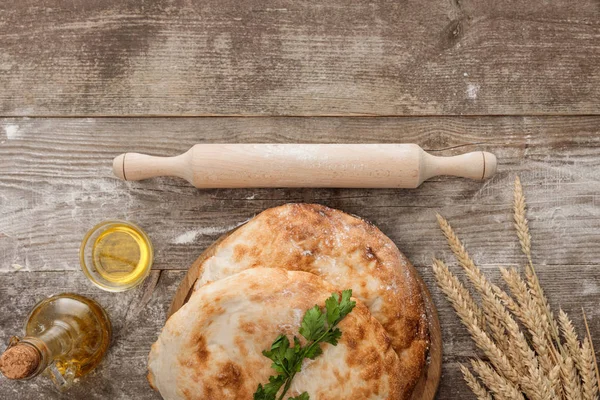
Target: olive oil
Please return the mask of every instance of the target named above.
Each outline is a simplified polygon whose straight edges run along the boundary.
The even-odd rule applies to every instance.
[[[64,293],[44,300],[37,304],[29,316],[25,326],[25,334],[23,338],[13,337],[9,347],[2,356],[4,360],[2,373],[11,379],[31,379],[44,371],[60,389],[64,389],[71,385],[75,379],[85,375],[95,368],[101,361],[109,346],[111,338],[111,324],[106,313],[98,303],[84,296],[68,293]],[[31,368],[24,370],[18,367],[27,363]]]
[[[133,224],[125,221],[107,221],[96,226],[86,235],[82,243],[80,254],[82,270],[94,284],[106,290],[113,291],[122,291],[134,287],[143,281],[149,273],[153,259],[153,250],[152,245],[148,237],[140,228]]]
[[[151,251],[148,244],[138,232],[129,226],[117,226],[108,229],[98,236],[93,246],[92,253],[93,265],[100,276],[109,281],[119,285],[128,285],[135,281],[139,280],[140,276],[146,274],[149,261],[149,255]]]

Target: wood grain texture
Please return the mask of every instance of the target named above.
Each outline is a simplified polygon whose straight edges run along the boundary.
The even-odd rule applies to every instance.
[[[600,197],[597,171],[600,166],[600,117],[570,118],[495,118],[397,118],[250,119],[246,118],[158,119],[3,119],[0,123],[0,271],[9,272],[22,267],[29,270],[79,270],[78,248],[85,231],[106,218],[123,218],[136,222],[147,231],[155,244],[157,269],[184,269],[217,237],[263,210],[287,202],[316,202],[362,216],[378,225],[416,265],[426,265],[446,244],[435,223],[435,211],[448,217],[459,233],[467,237],[476,259],[489,264],[519,264],[510,213],[512,180],[520,173],[531,208],[530,216],[534,233],[533,250],[540,264],[594,264],[600,257]],[[426,182],[417,190],[279,189],[197,190],[182,180],[165,178],[136,182],[122,182],[112,176],[111,161],[116,154],[133,150],[159,155],[179,154],[197,142],[415,142],[435,154],[448,155],[474,150],[495,152],[499,159],[499,173],[484,184],[463,179],[441,178]]]
[[[304,1],[274,0],[146,0],[42,0],[5,2],[0,7],[0,116],[242,115],[368,115],[597,114],[600,95],[600,6],[596,0],[559,0],[549,1],[441,0],[426,2],[416,0]]]
[[[21,332],[23,323],[29,311],[36,302],[50,295],[67,291],[74,291],[93,298],[106,308],[114,325],[114,339],[106,359],[94,373],[64,395],[57,394],[47,380],[41,379],[24,382],[9,382],[0,377],[0,397],[18,400],[36,400],[42,397],[56,399],[160,399],[146,383],[146,360],[150,346],[156,339],[165,321],[168,305],[186,271],[154,271],[144,286],[129,292],[115,294],[104,292],[90,284],[81,273],[73,271],[31,273],[19,272],[3,274],[0,283],[0,298],[4,302],[0,318],[0,352],[4,347],[10,336]],[[585,308],[590,320],[590,327],[597,343],[600,332],[600,312],[597,307],[600,281],[597,271],[598,265],[561,265],[557,266],[545,266],[539,275],[554,308],[560,306],[572,316],[576,327],[581,333],[584,329],[581,314],[581,307]],[[444,342],[444,361],[438,399],[473,399],[462,379],[457,365],[478,354],[466,330],[455,316],[450,306],[436,287],[429,267],[420,267],[419,272],[430,289],[439,314]],[[497,283],[500,279],[496,265],[483,268]],[[444,252],[446,258],[450,260],[449,252]],[[458,270],[457,265],[451,265],[454,271]]]
[[[65,394],[57,394],[44,378],[16,384],[0,378],[0,399],[160,399],[145,382],[147,353],[164,323],[170,302],[188,266],[213,240],[264,209],[288,202],[317,202],[365,217],[380,227],[413,262],[431,291],[439,313],[444,341],[444,362],[438,399],[473,399],[457,367],[478,352],[434,283],[429,264],[433,256],[453,261],[435,221],[435,211],[447,217],[486,273],[499,280],[498,266],[523,265],[512,226],[510,204],[513,175],[520,174],[529,203],[534,255],[540,278],[553,306],[569,312],[580,332],[584,332],[579,308],[585,307],[596,346],[600,350],[600,180],[600,3],[596,0],[569,1],[417,0],[300,1],[278,0],[24,0],[0,3],[0,118],[0,148],[0,351],[11,335],[19,333],[29,310],[43,297],[69,290],[90,296],[106,307],[115,326],[115,339],[104,364],[91,376]],[[492,151],[499,157],[499,175],[483,184],[461,179],[437,178],[414,190],[285,189],[197,190],[181,180],[164,178],[140,182],[120,182],[111,175],[110,160],[119,153],[135,151],[164,156],[179,154],[194,144],[220,142],[325,143],[414,142],[437,155],[451,155],[474,150]],[[104,293],[87,282],[78,267],[77,251],[85,230],[108,218],[125,218],[141,224],[155,243],[156,263],[145,285],[128,293]],[[103,117],[162,116],[231,116],[227,118],[87,118]],[[328,118],[239,118],[234,116],[341,116]],[[354,116],[405,116],[401,118],[348,118]],[[74,118],[20,118],[45,116]]]
[[[433,256],[453,261],[435,221],[436,210],[446,215],[483,269],[498,281],[498,265],[523,265],[512,226],[510,204],[514,174],[521,175],[529,205],[534,252],[540,278],[553,306],[567,310],[581,330],[580,306],[588,312],[593,336],[600,341],[600,283],[599,264],[600,220],[598,170],[600,159],[600,117],[583,117],[320,118],[100,118],[43,119],[11,118],[0,119],[0,304],[0,351],[11,334],[19,333],[28,311],[44,296],[69,291],[90,295],[107,308],[115,326],[115,340],[106,363],[91,377],[66,395],[57,395],[43,379],[18,384],[0,380],[0,398],[35,399],[41,397],[78,399],[159,399],[145,383],[146,355],[164,322],[171,299],[189,264],[217,237],[266,208],[292,201],[317,202],[370,219],[392,238],[415,265],[431,291],[440,316],[444,341],[444,364],[438,399],[472,398],[457,366],[477,353],[466,332],[435,286],[429,265]],[[112,176],[110,162],[115,155],[131,150],[160,155],[176,155],[196,143],[238,142],[331,142],[338,143],[414,142],[435,154],[448,155],[475,150],[493,151],[500,159],[499,175],[483,184],[461,179],[441,178],[427,182],[417,190],[275,189],[197,190],[183,181],[169,178],[123,183]],[[142,289],[118,294],[105,293],[89,284],[79,270],[77,255],[79,243],[87,229],[108,218],[127,218],[146,228],[156,247],[154,270]]]

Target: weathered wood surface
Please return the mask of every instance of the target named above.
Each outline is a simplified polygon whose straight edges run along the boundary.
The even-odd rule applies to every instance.
[[[596,114],[600,100],[600,9],[597,0],[510,1],[482,0],[393,1],[389,0],[360,1],[218,0],[154,0],[150,1],[94,0],[43,0],[35,1],[3,1],[0,10],[0,116],[179,115],[329,115]]]
[[[534,250],[540,264],[595,264],[600,258],[600,195],[597,172],[600,167],[600,117],[572,118],[477,117],[432,119],[422,118],[306,118],[97,119],[0,119],[0,233],[0,271],[9,272],[22,267],[28,270],[78,270],[78,245],[85,232],[95,224],[107,218],[121,218],[137,221],[154,239],[157,254],[155,267],[159,269],[185,269],[215,238],[266,208],[288,202],[317,202],[362,216],[376,224],[394,240],[416,265],[425,265],[445,245],[435,223],[435,211],[447,216],[466,237],[475,254],[488,264],[518,263],[510,212],[512,179],[520,173],[530,200],[532,227],[535,231]],[[484,183],[452,178],[441,178],[426,182],[417,190],[275,189],[197,190],[181,179],[161,178],[138,182],[122,182],[112,176],[111,161],[117,154],[133,150],[158,155],[180,154],[196,142],[287,142],[414,142],[437,154],[450,155],[479,149],[495,152],[500,161],[498,176]]]
[[[453,261],[435,222],[436,210],[448,217],[486,272],[498,279],[497,266],[522,264],[511,221],[510,201],[514,174],[520,174],[528,198],[535,256],[541,279],[553,305],[571,313],[577,325],[581,328],[580,307],[587,309],[593,334],[600,338],[600,283],[599,264],[600,220],[598,170],[600,162],[600,117],[581,117],[324,118],[80,118],[50,119],[7,118],[0,120],[0,326],[0,343],[6,343],[10,335],[19,333],[25,317],[36,301],[48,295],[66,291],[80,292],[99,300],[108,310],[115,325],[116,338],[108,358],[99,371],[63,397],[71,399],[104,398],[158,399],[145,382],[146,356],[162,325],[172,297],[185,269],[216,237],[266,208],[291,201],[318,202],[366,217],[388,234],[416,266],[430,288],[439,311],[444,339],[444,368],[438,399],[472,398],[458,371],[458,364],[476,354],[473,344],[434,284],[428,263],[434,255]],[[414,142],[437,154],[449,155],[479,149],[495,152],[501,161],[498,176],[483,184],[462,179],[442,178],[427,182],[418,190],[330,190],[289,189],[197,190],[182,180],[163,178],[139,182],[121,182],[112,177],[110,167],[112,157],[124,151],[139,151],[159,155],[175,155],[197,142]],[[144,287],[128,293],[108,294],[93,287],[79,270],[77,254],[82,235],[94,224],[108,218],[124,218],[140,223],[150,234],[156,249],[155,271]],[[42,396],[61,398],[42,379],[20,384],[0,380],[0,398],[36,399]]]
[[[534,252],[541,280],[554,307],[563,306],[581,329],[580,306],[588,312],[596,347],[600,349],[600,182],[600,5],[597,0],[514,1],[474,0],[401,1],[175,0],[41,0],[0,2],[0,344],[19,332],[30,307],[45,296],[71,290],[98,299],[108,310],[115,326],[115,341],[101,369],[64,395],[57,394],[42,378],[19,384],[0,379],[0,399],[158,399],[145,382],[146,356],[163,323],[170,301],[187,267],[215,238],[266,208],[291,201],[316,202],[357,214],[377,224],[412,260],[430,288],[440,313],[446,355],[438,399],[472,398],[458,371],[458,364],[476,354],[473,344],[434,284],[429,267],[432,255],[452,260],[434,220],[436,211],[448,217],[486,272],[498,278],[497,266],[522,264],[509,214],[513,176],[520,174],[529,203]],[[441,178],[424,183],[419,190],[272,189],[196,190],[182,180],[163,178],[140,182],[120,182],[111,176],[110,160],[120,152],[136,151],[159,155],[176,155],[198,142],[413,142],[444,156],[479,149],[494,152],[500,160],[499,175],[484,184],[465,180]],[[77,254],[82,235],[94,224],[113,217],[137,221],[151,236],[157,249],[154,271],[143,287],[120,295],[102,292],[87,282],[79,270]],[[137,116],[218,116],[232,118],[117,118]],[[329,118],[299,118],[290,116],[341,116]],[[232,116],[266,116],[270,118],[244,118]],[[350,118],[357,115],[386,118]]]
[[[20,331],[28,312],[36,302],[47,296],[66,291],[74,291],[94,298],[106,308],[113,322],[115,337],[105,360],[97,370],[63,395],[56,392],[47,379],[40,379],[18,383],[0,380],[0,399],[37,400],[41,398],[65,399],[161,399],[146,383],[146,359],[151,345],[156,339],[165,319],[170,301],[185,271],[166,271],[154,271],[143,287],[121,294],[112,294],[93,287],[82,274],[67,271],[3,274],[0,283],[0,297],[2,301],[2,311],[0,315],[0,340],[5,343],[11,335]],[[591,313],[591,328],[598,338],[600,331],[600,316],[597,309],[599,295],[597,265],[562,265],[558,266],[545,266],[539,274],[553,305],[560,306],[572,315],[576,326],[582,330],[581,306]],[[444,341],[444,361],[438,399],[468,399],[472,398],[461,378],[457,363],[464,363],[477,354],[465,328],[459,323],[452,310],[435,286],[429,268],[423,267],[419,271],[431,289],[438,308]],[[498,279],[497,267],[485,267],[485,273]],[[581,290],[582,282],[589,283]]]

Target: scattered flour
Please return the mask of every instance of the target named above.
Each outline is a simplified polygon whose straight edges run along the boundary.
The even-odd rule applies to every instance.
[[[181,234],[174,238],[171,242],[173,244],[191,244],[196,240],[198,236],[218,234],[227,232],[249,221],[249,219],[236,224],[231,226],[221,227],[206,227],[188,231]]]
[[[468,84],[466,91],[467,97],[469,99],[477,99],[478,92],[481,86],[473,84]]]
[[[596,295],[600,292],[599,288],[595,283],[588,281],[584,282],[583,283],[583,287],[582,294],[585,295]]]
[[[19,130],[19,126],[15,124],[11,124],[9,123],[4,125],[3,127],[6,134],[7,139],[10,140],[18,139],[20,136]]]
[[[176,237],[172,242],[174,244],[187,244],[192,243],[195,239],[200,233],[200,231],[198,230],[192,230],[187,232],[186,232]]]

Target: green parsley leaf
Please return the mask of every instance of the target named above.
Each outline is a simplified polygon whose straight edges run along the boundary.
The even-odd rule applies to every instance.
[[[267,396],[266,392],[262,384],[259,384],[257,389],[253,396],[253,399],[256,400],[269,400],[274,399],[274,396],[272,397]]]
[[[309,396],[307,392],[303,392],[303,393],[296,397],[291,397],[287,400],[310,400]]]
[[[263,386],[259,384],[258,388],[254,395],[253,400],[275,400],[277,393],[286,381],[286,377],[282,375],[277,375],[269,377],[269,383]]]
[[[337,321],[340,316],[339,297],[338,293],[333,293],[325,302],[326,307],[327,321],[330,326],[331,326]]]
[[[325,322],[326,316],[321,310],[317,304],[314,307],[308,310],[305,314],[300,327],[299,332],[307,341],[312,341],[317,340],[320,335],[325,331]]]
[[[300,340],[295,336],[294,337],[294,351],[297,355],[298,354],[302,351],[302,348]]]
[[[280,335],[273,343],[270,350],[266,350],[262,352],[264,356],[272,360],[273,362],[271,366],[275,370],[280,373],[289,373],[288,367],[289,365],[288,357],[289,343],[289,339],[284,335]]]
[[[336,328],[332,331],[328,331],[327,334],[323,337],[322,341],[326,343],[332,344],[333,346],[337,346],[338,341],[341,337],[342,333],[339,328]]]
[[[318,343],[316,343],[312,346],[307,347],[305,352],[304,355],[305,358],[314,359],[317,357],[322,354],[322,350]]]
[[[350,313],[357,303],[351,300],[352,290],[343,290],[341,296],[335,292],[326,300],[324,311],[317,305],[306,311],[298,332],[305,338],[307,343],[303,346],[299,338],[294,335],[292,348],[286,335],[279,335],[272,344],[270,349],[262,352],[264,356],[273,361],[271,366],[278,374],[270,377],[266,385],[259,384],[257,390],[254,394],[254,400],[283,400],[286,393],[289,389],[295,374],[301,371],[302,363],[305,358],[314,359],[323,353],[321,343],[328,343],[336,346],[342,334],[341,330],[335,327],[344,317]],[[309,400],[309,393],[305,392],[295,398],[289,397],[288,400]],[[279,391],[283,392],[277,396]]]
[[[339,304],[340,310],[340,315],[339,319],[334,323],[336,324],[348,314],[351,312],[356,305],[356,301],[351,301],[352,291],[353,290],[350,289],[342,291],[341,300]]]

